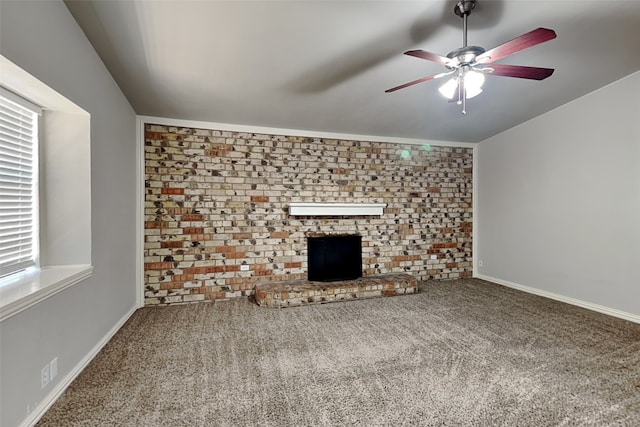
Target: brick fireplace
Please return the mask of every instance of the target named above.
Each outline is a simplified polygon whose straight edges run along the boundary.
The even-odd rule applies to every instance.
[[[307,265],[306,238],[307,233],[362,235],[362,271],[364,276],[408,273],[419,280],[471,277],[472,177],[472,149],[464,147],[405,145],[385,143],[258,134],[146,124],[145,129],[145,241],[144,246],[145,304],[153,305],[222,299],[251,295],[258,283],[306,279]],[[381,216],[294,216],[289,214],[288,205],[296,202],[376,203],[387,204]]]

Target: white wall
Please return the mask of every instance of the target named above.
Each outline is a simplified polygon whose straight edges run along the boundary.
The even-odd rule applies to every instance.
[[[637,268],[640,262],[640,109],[637,98],[640,88],[640,71],[546,114],[482,142],[478,149],[477,246],[476,258],[484,267],[478,267],[478,276],[508,285],[528,287],[535,292],[599,309],[633,319],[640,319],[640,281]]]
[[[1,380],[0,426],[14,426],[33,417],[34,408],[46,401],[55,389],[102,344],[104,339],[136,308],[136,234],[135,217],[136,195],[136,133],[135,114],[62,1],[4,1],[0,2],[0,52],[8,59],[91,114],[91,201],[91,223],[92,237],[91,254],[94,270],[92,277],[0,323],[0,368]],[[40,368],[57,356],[59,374],[56,379],[44,389],[40,389]]]

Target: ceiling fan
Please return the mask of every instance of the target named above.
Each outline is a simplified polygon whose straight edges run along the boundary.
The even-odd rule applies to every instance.
[[[537,80],[542,80],[552,75],[555,69],[525,66],[495,64],[493,63],[515,53],[557,37],[555,31],[545,28],[538,28],[487,51],[480,46],[467,46],[467,18],[476,6],[477,0],[463,0],[458,2],[454,8],[454,13],[463,19],[463,46],[450,52],[445,56],[440,55],[422,50],[412,50],[405,52],[405,54],[444,65],[449,71],[425,77],[388,89],[386,93],[393,92],[420,83],[451,75],[455,75],[438,89],[442,95],[462,105],[462,113],[466,115],[466,100],[481,93],[485,74],[508,77],[512,77]]]

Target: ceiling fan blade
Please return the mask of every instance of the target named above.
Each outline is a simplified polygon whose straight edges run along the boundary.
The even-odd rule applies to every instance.
[[[385,93],[389,93],[420,83],[431,80],[440,78],[451,74],[457,70],[452,70],[452,71],[440,73],[412,81],[404,84],[385,90]]]
[[[389,93],[417,84],[433,79],[437,76],[433,75],[431,76],[430,76],[415,80],[395,87],[385,90],[385,93]]]
[[[538,80],[542,80],[550,76],[554,73],[554,69],[537,67],[510,65],[493,64],[483,69],[478,69],[481,71],[486,70],[491,75],[520,78]]]
[[[429,52],[422,50],[413,50],[403,53],[406,55],[408,55],[445,65],[452,60],[447,57]]]
[[[487,51],[476,58],[476,62],[481,63],[492,63],[515,53],[536,45],[550,40],[556,38],[556,34],[554,30],[543,28],[538,28],[513,39],[505,43]]]

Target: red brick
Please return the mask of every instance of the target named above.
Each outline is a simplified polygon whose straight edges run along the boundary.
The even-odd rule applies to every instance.
[[[238,252],[234,253],[232,252],[230,253],[225,253],[225,258],[230,259],[236,259],[245,258],[245,256],[246,256],[244,252]]]
[[[200,214],[185,214],[184,216],[183,214],[181,220],[184,221],[201,221],[204,219],[204,215]]]
[[[181,241],[168,241],[164,242],[161,242],[161,248],[182,248],[184,243]]]
[[[185,285],[181,282],[166,282],[160,284],[160,289],[163,290],[167,290],[180,289]]]
[[[182,229],[182,230],[184,234],[202,234],[203,232],[203,227],[186,227]]]
[[[146,221],[145,224],[145,229],[154,229],[167,228],[167,224],[166,222],[154,221]]]
[[[254,271],[254,275],[257,276],[267,276],[272,274],[272,270],[257,270],[259,271]]]
[[[145,134],[145,139],[152,140],[160,140],[163,138],[163,134],[160,132],[156,132],[146,131]]]
[[[183,195],[184,193],[184,189],[182,188],[162,188],[161,193],[167,195]]]
[[[302,266],[302,262],[287,262],[284,264],[284,268],[299,268]]]
[[[155,263],[145,263],[145,269],[148,270],[158,270],[169,269],[173,268],[173,264],[170,262],[157,262]]]
[[[194,276],[191,274],[184,274],[180,275],[176,275],[172,276],[172,280],[174,281],[181,282],[191,281],[194,280]]]

